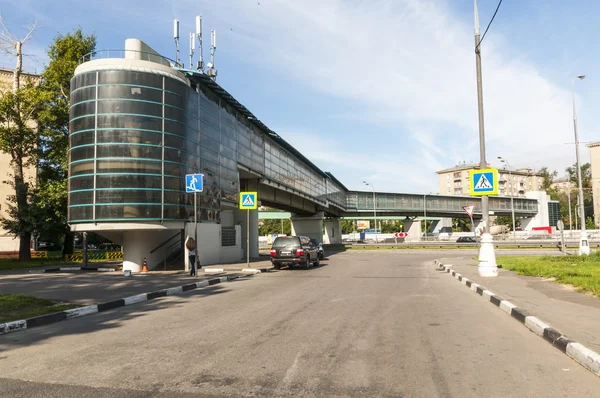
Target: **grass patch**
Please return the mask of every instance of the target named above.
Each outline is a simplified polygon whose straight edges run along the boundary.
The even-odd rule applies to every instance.
[[[498,257],[497,262],[502,268],[515,271],[520,275],[533,276],[549,278],[555,278],[557,282],[571,285],[575,287],[578,291],[591,293],[600,297],[600,252],[595,252],[588,256],[530,256]]]
[[[0,294],[0,323],[18,320],[70,309],[80,307],[80,305],[65,303],[58,303],[52,300],[36,298],[36,297],[18,294]]]

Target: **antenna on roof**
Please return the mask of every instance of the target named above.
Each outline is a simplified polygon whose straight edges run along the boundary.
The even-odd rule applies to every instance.
[[[217,72],[217,71],[214,67],[214,56],[216,49],[216,30],[211,30],[211,47],[210,51],[211,55],[211,60],[209,64],[207,64],[208,70],[208,75],[214,80],[216,80]]]
[[[174,38],[176,46],[176,56],[175,60],[178,65],[179,63],[179,21],[178,19],[174,19]]]
[[[203,62],[203,52],[202,31],[202,14],[198,15],[200,16],[196,16],[196,37],[198,38],[199,42],[199,60],[197,65],[197,69],[203,71],[204,67]]]
[[[190,32],[189,36],[190,40],[190,46],[189,65],[190,69],[194,68],[193,67],[193,57],[195,49],[195,34]]]

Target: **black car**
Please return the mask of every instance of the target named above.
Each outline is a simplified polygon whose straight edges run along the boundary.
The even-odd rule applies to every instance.
[[[323,260],[324,258],[324,250],[322,244],[317,242],[317,240],[313,238],[310,238],[310,242],[318,249],[318,256],[319,260]]]
[[[476,239],[473,237],[467,236],[465,237],[459,237],[456,242],[461,243],[477,243]]]
[[[318,252],[318,248],[311,243],[310,238],[302,236],[288,236],[284,237],[277,237],[273,243],[270,254],[272,263],[276,269],[280,269],[282,265],[286,265],[290,268],[298,266],[308,269],[310,265],[319,266],[320,262]]]

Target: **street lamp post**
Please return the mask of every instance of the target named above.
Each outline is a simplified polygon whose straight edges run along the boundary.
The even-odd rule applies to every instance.
[[[573,100],[573,114],[574,130],[576,153],[576,161],[578,181],[578,186],[579,190],[578,195],[581,230],[580,234],[579,255],[590,253],[589,244],[585,223],[585,216],[582,181],[579,150],[579,141],[577,124],[577,120],[575,100],[575,80],[580,79],[581,80],[585,78],[585,74],[580,74],[573,78],[572,84]]]
[[[478,107],[479,142],[480,150],[480,169],[487,169],[485,145],[484,113],[483,106],[482,72],[481,59],[481,40],[477,2],[474,0],[474,23],[475,27],[474,31],[476,64],[477,91]],[[498,275],[498,270],[494,251],[493,238],[489,231],[489,205],[488,196],[486,195],[481,198],[482,216],[484,228],[484,232],[481,236],[481,244],[479,254],[479,275],[485,277],[494,277]]]
[[[499,156],[498,159],[504,164],[507,169],[508,167],[509,174],[509,178],[511,186],[511,212],[512,216],[513,236],[513,240],[516,241],[516,225],[515,221],[514,204],[514,191],[512,179],[511,167],[506,160]]]
[[[372,183],[369,183],[365,181],[362,182],[366,185],[370,186],[373,192],[373,210],[374,214],[375,232],[375,242],[378,243],[378,238],[377,221],[376,206],[376,202],[375,189]]]
[[[428,240],[427,227],[427,219],[426,221],[427,213],[427,209],[426,198],[427,194],[424,194],[424,236],[426,241]]]

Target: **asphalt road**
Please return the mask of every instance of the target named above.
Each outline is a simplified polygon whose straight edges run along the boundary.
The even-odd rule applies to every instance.
[[[332,255],[321,268],[306,270],[284,270],[212,287],[208,290],[171,297],[0,337],[0,395],[12,397],[87,397],[300,396],[457,397],[600,397],[600,380],[505,314],[445,274],[435,270],[431,262],[437,253],[382,252],[349,252]]]

